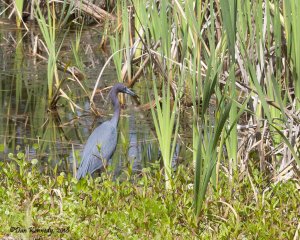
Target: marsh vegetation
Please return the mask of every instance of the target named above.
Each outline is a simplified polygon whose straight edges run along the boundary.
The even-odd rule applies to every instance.
[[[1,83],[0,166],[0,195],[3,200],[0,204],[0,236],[27,239],[35,237],[78,239],[116,238],[219,239],[298,239],[300,228],[299,220],[300,212],[300,173],[300,31],[296,21],[300,16],[300,7],[297,0],[286,1],[270,0],[240,1],[236,0],[202,1],[102,1],[98,2],[78,1],[31,1],[18,0],[0,2],[0,79]],[[108,118],[107,96],[111,86],[120,81],[133,89],[141,97],[134,101],[124,97],[120,98],[124,108],[120,119],[118,146],[111,163],[98,178],[87,178],[77,181],[75,177],[82,147],[94,126]]]

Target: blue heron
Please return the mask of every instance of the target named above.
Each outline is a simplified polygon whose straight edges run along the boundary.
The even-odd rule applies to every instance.
[[[132,96],[136,96],[136,94],[121,83],[116,83],[113,87],[110,92],[110,96],[112,103],[114,107],[114,112],[113,117],[109,120],[104,122],[96,128],[94,130],[89,137],[85,145],[82,156],[82,160],[77,171],[76,179],[80,179],[84,177],[88,174],[92,174],[96,171],[102,168],[104,161],[110,160],[116,148],[117,142],[117,127],[119,119],[120,113],[120,104],[117,96],[119,92],[128,94]]]

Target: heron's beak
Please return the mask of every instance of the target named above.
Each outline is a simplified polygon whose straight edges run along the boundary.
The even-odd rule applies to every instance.
[[[136,97],[137,96],[133,91],[128,88],[126,88],[125,91],[125,93],[131,95],[131,96]]]

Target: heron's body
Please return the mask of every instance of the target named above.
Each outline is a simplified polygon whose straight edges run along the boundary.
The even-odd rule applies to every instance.
[[[117,138],[118,134],[117,132],[117,128],[120,112],[120,107],[117,95],[120,92],[126,93],[135,96],[133,92],[127,88],[122,84],[116,84],[112,89],[110,95],[114,108],[114,114],[111,120],[105,122],[96,128],[94,130],[89,137],[85,145],[82,155],[82,160],[77,172],[76,178],[79,179],[86,176],[88,174],[92,174],[96,171],[102,168],[104,163],[110,160],[116,148],[117,142]]]
[[[88,174],[92,174],[96,171],[102,168],[106,161],[110,160],[116,148],[117,138],[118,134],[117,133],[117,127],[112,124],[111,121],[106,121],[96,128],[89,137],[86,143],[86,146],[83,151],[82,156],[83,161],[81,163],[78,169],[77,175],[77,179],[80,179]]]

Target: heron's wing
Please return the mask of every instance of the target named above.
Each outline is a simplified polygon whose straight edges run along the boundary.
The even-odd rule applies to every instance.
[[[95,129],[89,137],[84,148],[82,156],[82,160],[77,172],[77,179],[79,179],[87,175],[87,174],[91,174],[103,166],[103,161],[110,159],[115,150],[117,142],[117,131],[116,127],[112,125],[109,121],[103,123]]]

